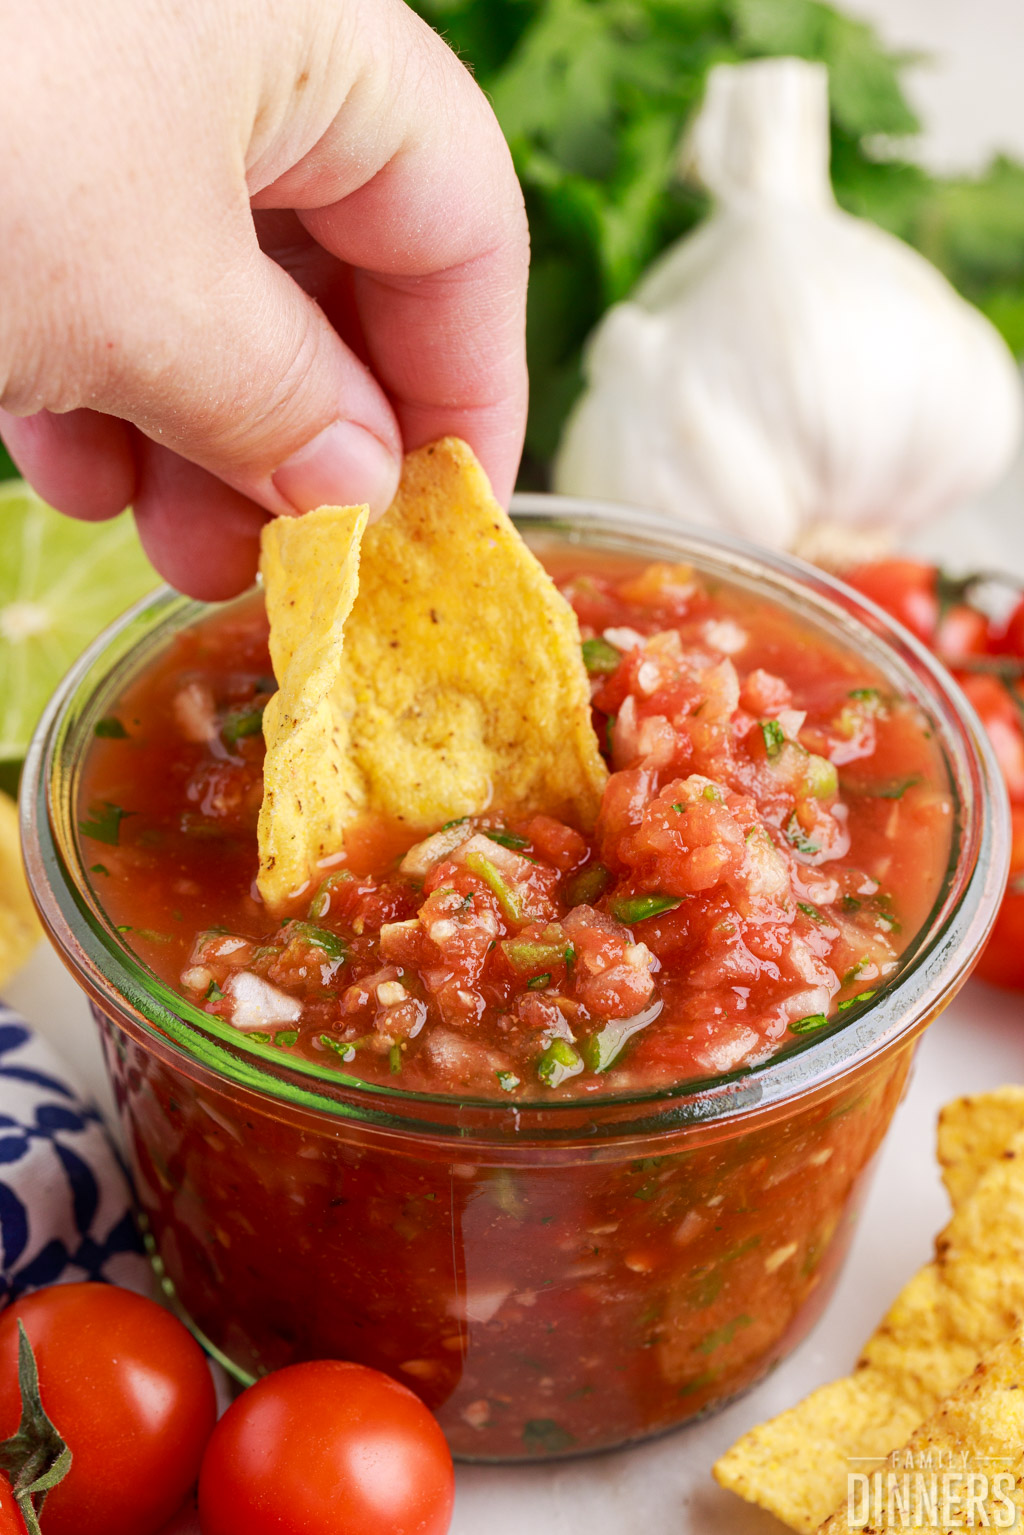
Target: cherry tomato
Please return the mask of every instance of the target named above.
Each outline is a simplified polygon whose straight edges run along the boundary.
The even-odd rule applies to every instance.
[[[996,639],[995,647],[1000,653],[1011,656],[1024,658],[1024,597],[1022,597],[1003,626]]]
[[[934,566],[912,559],[892,558],[859,567],[844,577],[848,582],[887,611],[927,645],[934,645],[939,621],[939,602],[937,594],[937,572]]]
[[[975,656],[986,655],[992,646],[989,621],[981,612],[963,603],[955,604],[942,614],[932,646],[947,665]]]
[[[177,1511],[196,1478],[204,1449],[216,1418],[215,1390],[204,1354],[181,1323],[156,1303],[132,1292],[99,1283],[55,1285],[17,1300],[0,1317],[0,1438],[14,1434],[22,1413],[17,1375],[18,1319],[22,1320],[36,1356],[43,1407],[73,1453],[71,1468],[64,1480],[47,1495],[43,1511],[44,1535],[152,1535]]]
[[[319,1361],[288,1366],[262,1379],[242,1394],[218,1423],[203,1461],[198,1491],[202,1535],[446,1535],[455,1498],[451,1454],[435,1418],[410,1390],[380,1372],[346,1361]]]
[[[8,1478],[0,1471],[0,1535],[26,1535],[26,1526],[12,1494]]]
[[[992,744],[1011,799],[1015,803],[1024,803],[1024,720],[1004,681],[997,677],[984,674],[958,674],[958,681],[978,714]]]
[[[990,938],[977,964],[975,973],[978,977],[995,985],[1012,989],[1024,989],[1024,806],[1012,806],[1013,834],[1010,878],[1006,894]]]

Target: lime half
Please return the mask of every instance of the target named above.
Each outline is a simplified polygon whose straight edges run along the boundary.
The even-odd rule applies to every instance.
[[[0,762],[22,759],[33,730],[53,690],[70,665],[100,630],[159,582],[143,551],[130,512],[102,524],[71,520],[48,506],[21,480],[0,483]]]

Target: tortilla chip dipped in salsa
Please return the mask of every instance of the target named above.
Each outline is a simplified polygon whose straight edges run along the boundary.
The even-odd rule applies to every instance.
[[[277,519],[264,530],[262,565],[270,627],[270,650],[280,689],[265,710],[265,797],[259,824],[261,894],[269,907],[277,908],[323,873],[323,862],[342,850],[346,832],[369,814],[417,831],[492,809],[507,815],[544,812],[587,831],[594,825],[607,775],[591,722],[590,691],[576,615],[493,497],[483,471],[466,444],[447,438],[409,455],[395,502],[381,523],[369,529],[362,509],[324,508],[300,519]]]

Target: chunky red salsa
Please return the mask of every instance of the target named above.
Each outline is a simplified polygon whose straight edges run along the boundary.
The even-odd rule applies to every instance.
[[[736,589],[708,585],[688,566],[614,563],[581,554],[553,562],[554,575],[579,616],[597,733],[612,769],[593,836],[545,815],[509,820],[494,812],[431,829],[367,823],[282,921],[269,915],[256,894],[256,819],[262,795],[262,710],[273,688],[263,607],[253,598],[185,631],[100,722],[82,781],[79,824],[99,899],[133,949],[195,1005],[284,1052],[299,1052],[355,1077],[414,1090],[511,1098],[637,1092],[756,1064],[865,1003],[898,966],[901,950],[927,918],[948,860],[952,810],[944,769],[919,709],[892,694],[872,668],[777,608]]]

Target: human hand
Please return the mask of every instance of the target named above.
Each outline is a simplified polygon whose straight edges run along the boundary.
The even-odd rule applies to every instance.
[[[5,165],[0,220],[0,429],[19,467],[47,500],[75,517],[102,520],[132,502],[144,545],[160,573],[186,593],[210,599],[233,595],[251,582],[266,515],[364,500],[380,515],[395,492],[402,452],[449,432],[465,438],[480,458],[501,500],[511,494],[526,417],[524,315],[528,246],[522,200],[503,137],[484,97],[448,47],[399,0],[150,0],[0,0],[4,44],[0,116]]]

